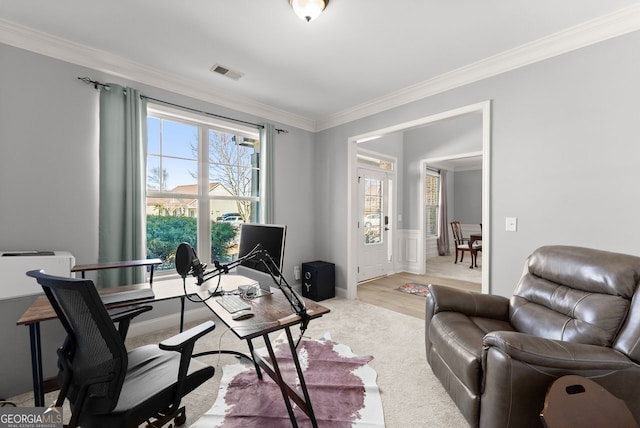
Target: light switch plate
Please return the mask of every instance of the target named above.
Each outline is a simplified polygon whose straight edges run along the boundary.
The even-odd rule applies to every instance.
[[[517,230],[517,217],[506,217],[505,226],[505,230],[511,232],[516,232]]]

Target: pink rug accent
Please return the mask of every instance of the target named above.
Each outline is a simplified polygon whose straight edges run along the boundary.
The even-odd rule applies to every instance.
[[[429,294],[428,286],[422,284],[410,282],[406,284],[395,289],[395,290],[406,293],[411,294],[417,295],[425,297]]]
[[[298,354],[316,418],[320,427],[342,428],[363,426],[370,427],[385,427],[381,400],[376,382],[377,374],[367,363],[372,360],[372,356],[358,357],[346,346],[333,342],[330,337],[320,340],[303,340],[298,348]],[[249,367],[243,364],[224,366],[220,389],[214,406],[195,423],[191,428],[216,427],[235,428],[255,426],[273,428],[292,427],[279,387],[265,373],[262,380],[258,379],[253,366]],[[274,347],[284,377],[290,385],[295,385],[302,396],[294,364],[287,344],[279,339]],[[294,403],[294,410],[299,427],[311,427],[311,421]]]

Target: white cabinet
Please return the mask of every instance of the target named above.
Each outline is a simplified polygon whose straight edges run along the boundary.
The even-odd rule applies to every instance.
[[[23,296],[38,294],[43,292],[41,287],[34,278],[26,276],[26,271],[37,269],[41,269],[49,274],[67,277],[71,276],[70,270],[75,264],[75,259],[71,253],[64,251],[54,251],[52,255],[42,255],[38,253],[31,255],[16,255],[17,252],[0,252],[0,300]]]

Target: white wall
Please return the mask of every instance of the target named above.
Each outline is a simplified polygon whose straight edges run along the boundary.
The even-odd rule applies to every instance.
[[[316,153],[326,167],[317,169],[317,183],[328,183],[318,201],[318,209],[328,211],[332,215],[319,218],[318,250],[324,254],[332,254],[338,261],[338,286],[346,288],[347,238],[346,234],[347,198],[347,139],[352,136],[490,99],[492,103],[491,276],[489,286],[492,293],[511,295],[521,272],[524,260],[538,246],[550,244],[566,244],[586,246],[639,255],[640,251],[631,236],[640,236],[640,225],[634,218],[640,207],[637,185],[640,180],[640,169],[637,165],[640,158],[638,100],[640,89],[640,56],[630,54],[640,49],[640,33],[636,32],[478,82],[319,133],[317,139]],[[518,216],[518,232],[504,232],[505,216]],[[611,227],[604,223],[612,217],[626,228]]]

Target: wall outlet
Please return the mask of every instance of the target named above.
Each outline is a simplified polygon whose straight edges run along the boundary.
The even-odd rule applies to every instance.
[[[516,232],[517,230],[517,217],[506,217],[505,226],[505,230],[509,232]]]
[[[296,266],[298,265],[294,266],[294,278],[296,281],[300,280],[301,275],[300,266]]]

